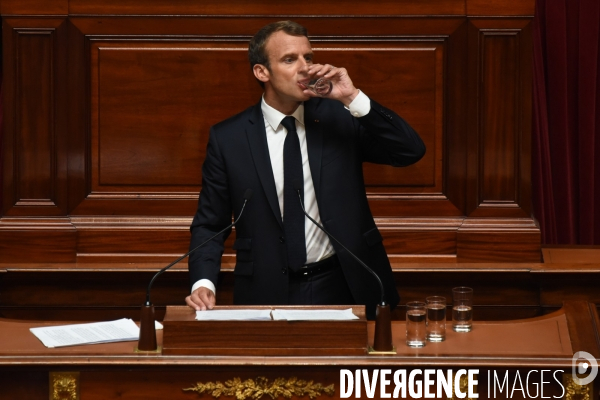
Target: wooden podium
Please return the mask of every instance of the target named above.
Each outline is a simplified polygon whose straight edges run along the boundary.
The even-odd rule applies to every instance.
[[[595,305],[585,302],[567,302],[562,309],[554,313],[534,318],[508,321],[473,321],[473,331],[467,334],[448,330],[446,341],[438,343],[428,343],[424,348],[416,349],[405,345],[405,321],[392,322],[393,341],[398,354],[383,356],[347,353],[335,356],[311,354],[303,355],[261,356],[256,349],[256,355],[243,355],[241,351],[227,355],[207,355],[135,353],[135,342],[122,342],[49,349],[45,347],[30,331],[31,327],[64,325],[64,321],[31,321],[0,318],[0,397],[8,399],[47,399],[58,400],[66,398],[93,400],[151,399],[162,398],[171,400],[214,399],[210,394],[197,395],[199,388],[224,387],[235,391],[247,382],[255,384],[256,390],[263,390],[262,383],[267,379],[270,385],[303,384],[302,390],[323,389],[315,395],[317,400],[335,400],[340,398],[340,369],[367,370],[370,377],[375,369],[406,370],[407,374],[416,369],[479,369],[479,399],[486,399],[495,378],[507,376],[511,387],[519,372],[524,385],[528,373],[536,369],[538,384],[541,370],[550,370],[545,379],[544,397],[560,398],[566,389],[571,393],[586,393],[568,398],[599,400],[592,384],[587,387],[576,387],[570,379],[573,352],[586,351],[597,359],[600,355],[600,322]],[[165,321],[165,331],[157,331],[157,342],[168,349],[178,342],[165,336],[175,334],[173,328],[184,323],[175,307],[169,314],[170,321]],[[219,331],[200,328],[203,322],[191,320],[193,312],[188,312],[189,322],[195,322],[194,339],[216,349]],[[242,323],[230,323],[227,336],[238,341],[249,340]],[[262,347],[273,345],[278,341],[268,332],[263,332]],[[367,325],[368,339],[362,338],[362,346],[373,341],[374,323],[369,321]],[[327,331],[328,340],[338,339],[342,332]],[[494,397],[500,399],[516,398],[505,391]],[[289,330],[302,331],[301,324],[288,323]],[[293,399],[307,399],[308,395],[293,395]],[[334,393],[331,397],[324,389],[331,386]],[[272,330],[284,336],[298,333],[284,332]],[[550,377],[555,373],[562,385]],[[236,396],[221,396],[223,400],[230,400]],[[236,343],[227,347],[242,346],[246,344]],[[278,352],[292,346],[282,345]]]
[[[368,343],[367,322],[364,306],[217,306],[214,310],[269,309],[294,310],[320,310],[327,309],[344,310],[350,308],[359,319],[336,321],[327,320],[315,321],[288,321],[282,320],[260,321],[199,321],[195,319],[195,312],[186,306],[168,306],[163,323],[164,327],[162,353],[166,355],[263,355],[267,356],[338,355],[365,355]]]

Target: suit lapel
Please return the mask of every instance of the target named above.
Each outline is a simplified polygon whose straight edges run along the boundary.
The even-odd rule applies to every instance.
[[[283,226],[272,168],[269,154],[263,115],[261,109],[261,102],[252,109],[246,132],[254,163],[264,191],[270,206],[275,216],[281,227]]]
[[[323,141],[322,123],[320,121],[319,105],[322,101],[319,99],[313,99],[305,102],[305,114],[304,119],[306,131],[307,148],[309,161],[313,183],[317,200],[320,198],[320,177]]]

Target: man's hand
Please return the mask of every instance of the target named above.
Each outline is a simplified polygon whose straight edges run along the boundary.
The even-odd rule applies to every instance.
[[[323,65],[319,64],[313,64],[308,67],[308,73],[311,79],[318,79],[323,77],[330,80],[333,84],[333,88],[330,94],[324,96],[318,95],[307,89],[304,92],[314,97],[325,97],[341,101],[346,107],[350,104],[358,94],[359,90],[354,86],[345,68],[334,67],[333,65],[327,64]]]
[[[186,301],[187,305],[197,311],[203,311],[212,309],[215,305],[216,301],[214,293],[209,289],[205,287],[200,287],[190,294],[192,295],[186,297]]]

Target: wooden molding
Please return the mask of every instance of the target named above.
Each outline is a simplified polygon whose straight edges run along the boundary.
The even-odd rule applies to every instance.
[[[271,8],[240,0],[202,2],[192,5],[183,1],[80,1],[3,0],[0,6],[3,21],[4,99],[4,134],[2,138],[2,204],[0,232],[3,260],[66,262],[74,261],[165,260],[188,249],[189,222],[194,214],[201,185],[201,167],[210,126],[258,101],[261,90],[247,70],[246,43],[258,28],[276,19],[292,18],[308,27],[318,60],[339,60],[366,94],[397,111],[422,135],[428,150],[421,162],[406,168],[366,165],[363,170],[369,203],[392,262],[433,262],[444,263],[492,261],[534,262],[539,260],[541,235],[531,215],[531,10],[534,2],[462,0],[383,2],[377,7],[355,0],[332,4],[311,0],[298,6],[269,0]],[[229,263],[234,253],[228,249],[225,256]]]

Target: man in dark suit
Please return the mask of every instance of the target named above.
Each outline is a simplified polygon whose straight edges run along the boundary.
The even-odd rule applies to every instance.
[[[254,193],[236,227],[234,300],[235,304],[365,304],[370,317],[381,297],[377,281],[340,246],[303,215],[301,201],[312,218],[322,223],[331,234],[375,271],[384,283],[386,302],[394,307],[399,300],[390,265],[367,201],[362,169],[363,161],[402,167],[416,162],[425,154],[425,146],[415,131],[398,115],[371,100],[353,85],[346,69],[313,63],[313,54],[305,28],[291,21],[283,21],[263,27],[250,42],[249,55],[253,73],[264,88],[264,96],[258,104],[212,127],[202,172],[203,179],[198,208],[191,227],[193,248],[224,228],[240,213],[247,188]],[[193,254],[188,262],[193,293],[185,299],[188,305],[197,310],[211,309],[215,303],[216,285],[227,231]],[[308,88],[309,80],[325,77],[334,83],[330,94],[318,95]]]

